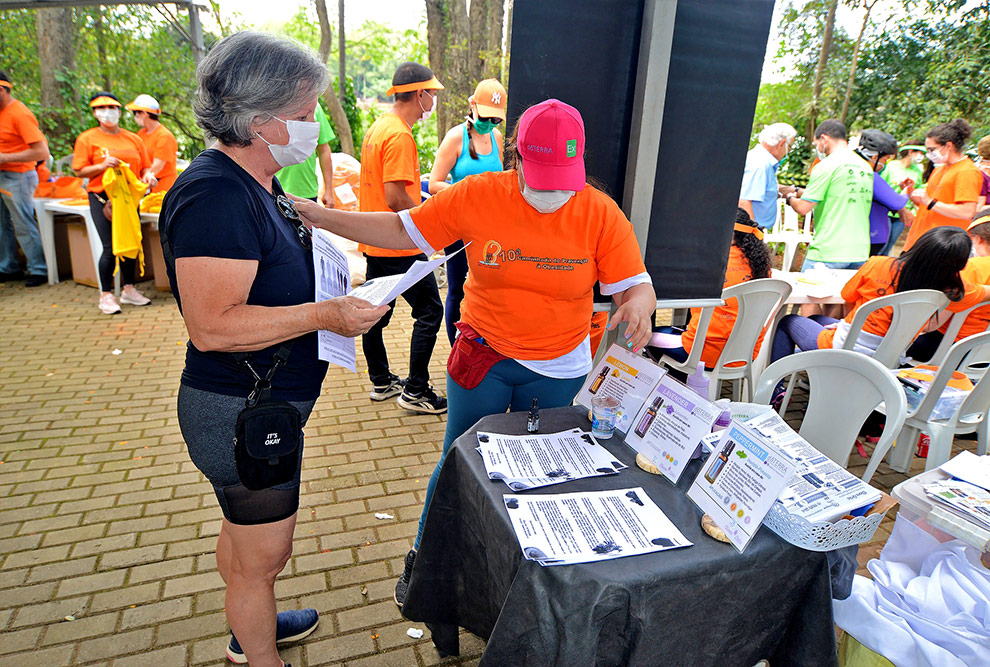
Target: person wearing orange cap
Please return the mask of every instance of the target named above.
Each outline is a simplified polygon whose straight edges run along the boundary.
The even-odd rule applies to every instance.
[[[178,145],[174,134],[158,121],[161,111],[158,101],[150,95],[141,94],[125,107],[133,113],[135,122],[140,128],[137,133],[145,144],[152,161],[151,169],[158,182],[152,187],[151,192],[163,192],[169,189],[177,177],[177,159]]]
[[[305,200],[296,203],[300,214],[311,224],[356,241],[392,248],[416,247],[427,254],[462,238],[470,267],[458,335],[448,360],[447,393],[450,402],[443,452],[482,416],[529,409],[534,398],[544,409],[570,405],[591,369],[590,329],[594,287],[597,282],[602,294],[612,296],[618,307],[608,328],[626,323],[624,343],[635,353],[649,341],[656,298],[632,225],[612,198],[594,187],[587,187],[584,158],[585,136],[583,120],[578,110],[554,98],[526,109],[517,124],[507,152],[514,169],[476,175],[440,192],[416,208],[395,214],[350,212],[325,209]],[[443,454],[427,485],[421,528],[395,589],[394,600],[403,605],[424,523],[444,458]]]
[[[46,140],[33,113],[20,101],[13,97],[11,78],[8,73],[0,69],[0,283],[18,279],[22,276],[18,263],[17,248],[19,244],[27,259],[27,287],[34,287],[47,283],[47,267],[43,252],[39,228],[34,218],[33,195],[38,183],[38,175],[34,168],[37,162],[47,160],[49,152]]]
[[[75,141],[72,168],[76,176],[89,179],[87,186],[91,215],[103,247],[97,270],[100,291],[99,310],[105,314],[121,313],[121,309],[113,293],[113,273],[117,261],[112,248],[112,222],[105,212],[107,198],[103,182],[104,171],[125,163],[146,183],[154,187],[157,183],[152,167],[152,162],[145,144],[138,135],[119,126],[121,102],[110,92],[98,92],[90,98],[89,105],[99,125],[81,133]],[[120,303],[141,306],[150,304],[150,300],[134,287],[136,259],[121,257],[119,261],[123,287]]]
[[[438,148],[429,182],[430,193],[435,194],[470,175],[503,169],[503,137],[497,126],[506,119],[507,95],[505,89],[497,79],[485,79],[478,84],[473,95],[468,98],[469,114],[466,121],[449,130]],[[455,323],[460,319],[460,304],[463,298],[463,288],[468,269],[466,257],[462,252],[452,257],[447,263],[447,291],[444,313],[448,338],[452,345],[456,335]],[[459,240],[445,249],[445,254],[450,255],[463,248],[463,242]]]
[[[416,122],[429,120],[435,108],[437,91],[444,88],[429,68],[414,62],[405,62],[397,68],[387,94],[396,96],[391,111],[378,118],[369,129],[362,143],[359,211],[393,213],[414,207],[421,202],[421,185],[417,146],[411,130]],[[382,401],[398,395],[397,403],[406,410],[428,414],[441,414],[447,411],[446,399],[437,395],[429,383],[429,365],[443,317],[443,306],[435,279],[431,273],[402,295],[410,306],[415,321],[411,338],[408,377],[404,380],[391,373],[383,333],[391,318],[391,309],[362,338],[362,345],[373,387],[369,397],[375,401]],[[427,260],[426,256],[412,245],[388,249],[360,242],[359,249],[367,259],[367,280],[404,273],[418,260]]]

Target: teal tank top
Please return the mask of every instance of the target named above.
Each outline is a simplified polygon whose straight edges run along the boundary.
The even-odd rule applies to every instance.
[[[502,171],[503,165],[498,149],[495,143],[496,139],[493,131],[489,134],[491,141],[491,151],[487,154],[478,154],[478,159],[471,159],[469,144],[470,138],[466,121],[462,126],[462,147],[459,157],[450,172],[452,183],[457,183],[467,176],[492,171]]]

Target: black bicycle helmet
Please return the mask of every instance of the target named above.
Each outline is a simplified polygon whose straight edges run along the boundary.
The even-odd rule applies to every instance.
[[[862,132],[859,142],[859,148],[864,151],[880,156],[897,154],[898,144],[896,140],[892,135],[877,129],[867,129]]]

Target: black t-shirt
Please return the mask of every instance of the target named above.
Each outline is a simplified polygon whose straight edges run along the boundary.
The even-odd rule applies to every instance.
[[[264,306],[289,306],[313,301],[315,282],[312,253],[299,244],[295,225],[278,212],[274,196],[224,153],[209,149],[200,154],[178,178],[164,199],[160,219],[160,230],[163,246],[170,245],[172,257],[210,257],[258,261],[258,268],[246,304]],[[181,382],[191,387],[223,394],[247,397],[255,381],[245,367],[236,363],[231,353],[200,351],[189,341]],[[294,339],[288,363],[277,371],[273,381],[272,397],[281,400],[315,400],[318,396],[329,364],[318,359],[317,333],[313,332]],[[272,365],[273,357],[281,343],[250,354],[250,363],[263,377]],[[166,247],[165,253],[168,275],[181,313],[183,297],[177,287],[174,264]]]

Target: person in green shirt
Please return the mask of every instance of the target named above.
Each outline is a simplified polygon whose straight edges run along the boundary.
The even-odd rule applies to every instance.
[[[845,126],[839,120],[829,119],[819,125],[814,132],[814,144],[821,160],[812,170],[808,186],[801,192],[788,195],[785,201],[800,215],[806,215],[814,209],[814,222],[813,239],[809,247],[802,270],[808,270],[818,263],[837,269],[858,269],[869,256],[869,212],[873,195],[873,175],[868,165],[847,146]]]
[[[316,172],[316,165],[318,157],[324,183],[323,205],[330,208],[334,206],[332,153],[329,144],[336,136],[321,106],[317,105],[314,115],[315,121],[319,123],[320,127],[316,151],[301,163],[283,168],[277,172],[277,179],[286,192],[295,196],[316,201],[319,191],[319,185]]]
[[[913,139],[900,149],[898,160],[889,161],[881,173],[881,177],[898,193],[904,192],[904,181],[909,180],[913,181],[913,187],[917,189],[923,185],[923,170],[921,166],[924,158],[925,150],[922,140]],[[898,216],[892,214],[890,219],[891,223],[890,237],[887,243],[880,251],[880,255],[891,255],[896,242],[899,238],[904,228],[904,224]],[[909,201],[905,208],[913,212],[915,208],[914,204]]]

